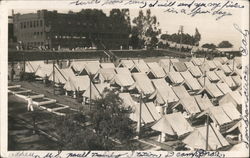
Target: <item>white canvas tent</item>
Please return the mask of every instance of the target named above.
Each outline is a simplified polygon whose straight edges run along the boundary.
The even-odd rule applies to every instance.
[[[43,64],[42,66],[41,64],[35,73],[35,75],[41,77],[41,78],[45,78],[47,76],[48,78],[51,73],[52,73],[53,69],[53,64]]]
[[[87,90],[87,87],[88,89],[90,85],[90,81],[89,76],[85,75],[87,76],[80,76],[70,77],[66,82],[64,86],[64,89],[67,91],[83,91]]]
[[[103,68],[115,68],[115,65],[112,63],[100,63],[100,67]]]
[[[238,91],[232,91],[226,94],[219,100],[219,104],[222,105],[227,103],[231,103],[236,107],[242,105],[242,97]]]
[[[156,97],[156,102],[159,104],[164,104],[173,103],[179,101],[179,99],[176,95],[172,89],[166,82],[164,79],[154,79],[156,80],[152,80],[153,85],[154,85],[156,90],[154,94],[151,94],[153,95],[149,98],[153,98]]]
[[[222,72],[224,71],[219,70],[221,71],[215,71],[216,75],[219,77],[222,82],[224,82],[231,88],[237,87],[237,86],[233,80],[231,76],[227,76]]]
[[[131,60],[121,60],[118,66],[116,67],[125,67],[129,69],[130,69],[134,66],[134,62]]]
[[[25,64],[25,72],[30,73],[36,73],[36,72],[40,66],[44,65],[44,62],[42,61],[26,61]]]
[[[184,81],[186,85],[187,85],[190,90],[195,91],[200,90],[202,88],[197,79],[193,77],[189,71],[184,71],[186,72],[180,72],[180,73],[184,79],[186,81]]]
[[[197,128],[188,136],[183,140],[184,145],[185,144],[193,150],[200,149],[206,150],[206,137],[207,139],[206,132],[207,128],[206,126],[202,126]],[[224,147],[229,145],[229,143],[227,141],[217,129],[213,125],[209,125],[208,138],[208,150],[216,150]]]
[[[115,70],[113,69],[115,68],[101,68],[101,70],[100,68],[96,74],[93,79],[99,83],[109,82],[113,79],[116,74]]]
[[[50,74],[48,79],[51,81],[55,81],[55,83],[58,83],[65,84],[69,78],[70,77],[74,77],[75,75],[72,70],[73,69],[68,68],[64,69],[59,69],[56,65],[54,69],[55,73],[53,76],[53,72]],[[56,78],[53,78],[54,77]]]
[[[180,73],[181,72],[168,72],[166,77],[170,80],[171,83],[176,84],[174,85],[180,84],[184,82],[184,80]]]
[[[193,131],[193,129],[186,119],[183,116],[180,112],[176,112],[178,113],[166,114],[168,115],[163,115],[160,120],[157,121],[151,128],[154,130],[164,133],[168,135],[174,136],[178,136],[179,137],[187,134]]]
[[[116,73],[119,74],[126,74],[131,76],[131,73],[128,68],[124,67],[118,67],[116,68],[115,69]]]
[[[201,58],[192,58],[191,61],[191,63],[192,61],[195,66],[199,66],[203,64],[203,59]]]
[[[213,105],[209,99],[208,97],[202,97],[201,95],[198,95],[194,96],[194,97],[197,103],[198,104],[201,111],[207,110],[208,108],[213,107]]]
[[[119,93],[119,97],[121,98],[123,102],[123,106],[128,107],[134,108],[134,106],[138,103],[134,101],[131,96],[130,93]]]
[[[160,119],[161,117],[159,113],[157,111],[154,104],[152,103],[154,102],[149,102],[145,103],[142,103],[141,108],[141,120],[143,124],[151,123],[156,121]],[[139,111],[140,105],[138,102],[134,107],[133,113],[131,113],[130,118],[132,120],[136,122],[138,122],[139,116]]]
[[[141,72],[145,73],[149,71],[149,67],[147,65],[144,60],[140,59],[138,60],[133,60],[134,64],[135,65],[131,68],[131,72]]]
[[[89,99],[90,97],[90,91],[91,93],[91,99],[96,100],[94,99],[98,99],[102,97],[102,94],[105,88],[109,88],[111,86],[107,83],[95,84],[91,83],[91,88],[90,90],[90,85],[83,94],[83,96],[82,94],[83,98],[85,101]]]
[[[220,80],[220,78],[216,75],[214,71],[207,71],[206,74],[207,78],[212,82],[216,82]]]
[[[223,91],[223,94],[228,94],[226,93],[232,92],[232,91],[226,83],[222,83],[220,82],[216,84],[218,88],[219,88],[222,93]]]
[[[154,89],[153,85],[148,77],[145,73],[133,73],[132,75],[133,79],[134,77],[135,83],[130,89],[134,89],[135,88],[140,92],[141,92],[145,95],[152,95],[150,94],[154,93],[155,89]]]
[[[191,62],[184,62],[184,64],[185,64],[187,68],[194,67],[195,65]]]
[[[86,62],[87,61],[73,61],[70,66],[73,70],[75,73],[79,73],[80,72],[85,68]]]
[[[196,78],[201,77],[203,74],[198,66],[193,66],[195,67],[191,67],[188,69],[192,75]]]
[[[114,78],[110,81],[110,84],[114,84],[119,85],[119,86],[125,88],[123,87],[128,87],[132,86],[135,82],[131,76],[132,75],[124,74],[115,74]]]
[[[148,70],[147,74],[151,73],[154,77],[155,78],[162,78],[166,76],[166,74],[163,69],[163,68],[158,65],[158,63],[154,62],[150,62],[152,63],[147,63],[147,64],[149,68],[149,72]]]
[[[206,83],[204,88],[199,92],[199,94],[203,92],[204,91],[206,91],[212,98],[216,98],[220,97],[224,95],[219,89],[216,85],[217,84],[210,83]]]
[[[100,69],[100,65],[99,61],[87,61],[84,68],[80,73],[80,75],[95,75],[98,71]]]

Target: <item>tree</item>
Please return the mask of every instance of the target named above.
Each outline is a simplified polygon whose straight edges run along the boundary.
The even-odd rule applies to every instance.
[[[159,22],[157,22],[157,20],[156,16],[152,16],[151,13],[150,9],[146,10],[146,15],[144,15],[142,10],[139,11],[139,15],[133,19],[133,24],[134,22],[136,28],[138,31],[138,36],[141,41],[142,41],[143,45],[141,45],[142,48],[144,44],[145,45],[150,49],[152,49],[156,47],[158,40],[157,36],[161,33],[161,30],[157,27],[159,27]]]
[[[199,46],[199,42],[201,39],[201,35],[196,27],[195,32],[194,39],[195,45]]]
[[[55,134],[58,140],[59,140],[58,145],[58,149],[61,150],[105,150],[102,137],[98,137],[98,135],[91,130],[90,129],[86,129],[80,126],[79,121],[81,120],[74,118],[77,116],[73,115],[68,115],[60,117],[55,117],[54,120],[54,127],[56,127],[54,131]],[[80,113],[76,114],[80,116]]]
[[[218,48],[231,48],[234,46],[228,41],[223,41],[218,44]]]
[[[102,98],[93,101],[93,109],[91,113],[90,112],[90,116],[94,125],[94,130],[96,131],[97,135],[103,138],[104,142],[108,142],[110,138],[119,140],[120,142],[127,143],[134,135],[134,128],[131,126],[132,124],[131,120],[128,117],[129,113],[131,113],[131,109],[129,108],[125,108],[122,101],[119,97],[117,92],[115,90],[111,90],[105,89]],[[106,145],[105,143],[104,145],[105,148],[111,148]],[[111,145],[113,144],[108,144]]]
[[[206,48],[214,50],[216,47],[216,45],[212,43],[211,44],[207,43],[205,44],[204,45],[203,43],[202,48]]]

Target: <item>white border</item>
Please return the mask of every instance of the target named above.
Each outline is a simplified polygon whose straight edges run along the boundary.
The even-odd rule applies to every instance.
[[[37,155],[37,158],[45,156],[49,152],[45,151],[33,151],[17,152],[19,151],[11,152],[7,152],[7,132],[8,128],[7,115],[7,70],[8,50],[7,52],[8,44],[8,38],[7,34],[8,30],[8,10],[13,8],[16,9],[40,9],[44,8],[51,9],[62,9],[64,8],[68,10],[72,9],[91,8],[95,7],[101,9],[114,7],[119,8],[130,8],[139,9],[137,5],[133,5],[127,6],[117,4],[115,5],[108,5],[102,6],[101,4],[80,6],[69,5],[70,0],[60,1],[38,1],[26,0],[22,1],[14,0],[9,1],[0,1],[0,8],[1,12],[0,17],[0,51],[1,56],[0,59],[0,90],[0,101],[1,109],[0,107],[1,125],[1,143],[0,141],[1,149],[1,157],[23,157],[27,158],[31,157],[35,157],[34,155]],[[119,157],[138,157],[138,153],[140,153],[140,151],[133,152],[131,151],[99,151],[98,154],[109,154],[102,157],[115,157],[114,155],[120,154],[125,155]],[[244,18],[243,23],[239,26],[243,29],[249,29],[249,4],[248,0],[239,1],[246,6],[240,18]],[[145,157],[155,157],[151,154],[155,154],[159,157],[182,157],[178,155],[178,151],[171,152],[163,151],[141,151],[143,153],[150,155]],[[224,154],[225,157],[239,157],[247,156],[249,153],[241,151],[237,152],[220,152],[220,154]],[[243,57],[242,56],[243,64],[243,72],[246,66],[248,66],[248,74],[249,72],[249,41],[248,42],[248,55]],[[72,151],[63,151],[60,155],[68,156],[66,154]],[[92,155],[97,151],[92,151],[87,157],[97,157]],[[74,151],[76,153],[83,154],[83,151]],[[21,155],[26,153],[33,155],[33,156]],[[58,151],[53,151],[54,158]],[[243,112],[244,112],[246,108],[243,103]],[[248,98],[242,97],[243,102]],[[243,86],[247,82],[243,80]],[[179,152],[182,153],[191,153],[189,152]],[[249,113],[249,104],[247,104],[248,108]],[[106,0],[99,0],[102,1],[108,1]],[[211,0],[209,1],[219,2]],[[249,40],[249,35],[247,39]],[[244,92],[241,93],[244,94]],[[248,119],[249,122],[249,116]]]

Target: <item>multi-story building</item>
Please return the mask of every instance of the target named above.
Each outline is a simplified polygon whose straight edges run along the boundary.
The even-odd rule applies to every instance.
[[[50,48],[65,48],[86,47],[95,46],[98,48],[103,48],[103,46],[110,49],[117,49],[121,46],[124,48],[128,47],[129,26],[125,23],[120,23],[115,21],[109,17],[100,10],[92,10],[88,9],[77,13],[59,13],[56,11],[39,10],[37,13],[22,14],[15,14],[13,18],[14,26],[14,34],[16,37],[18,42],[23,44],[25,46],[30,46],[34,47],[43,46],[47,46]]]

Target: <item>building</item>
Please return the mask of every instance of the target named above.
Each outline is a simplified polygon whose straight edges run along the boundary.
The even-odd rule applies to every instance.
[[[14,26],[14,34],[17,38],[17,41],[26,47],[32,47],[45,46],[49,48],[56,48],[54,49],[63,48],[90,47],[96,47],[100,49],[106,48],[111,49],[119,49],[121,45],[124,48],[128,47],[129,26],[125,22],[121,22],[115,21],[120,18],[109,17],[100,10],[85,9],[79,12],[59,13],[57,11],[39,10],[35,13],[23,14],[15,14],[13,18]]]

